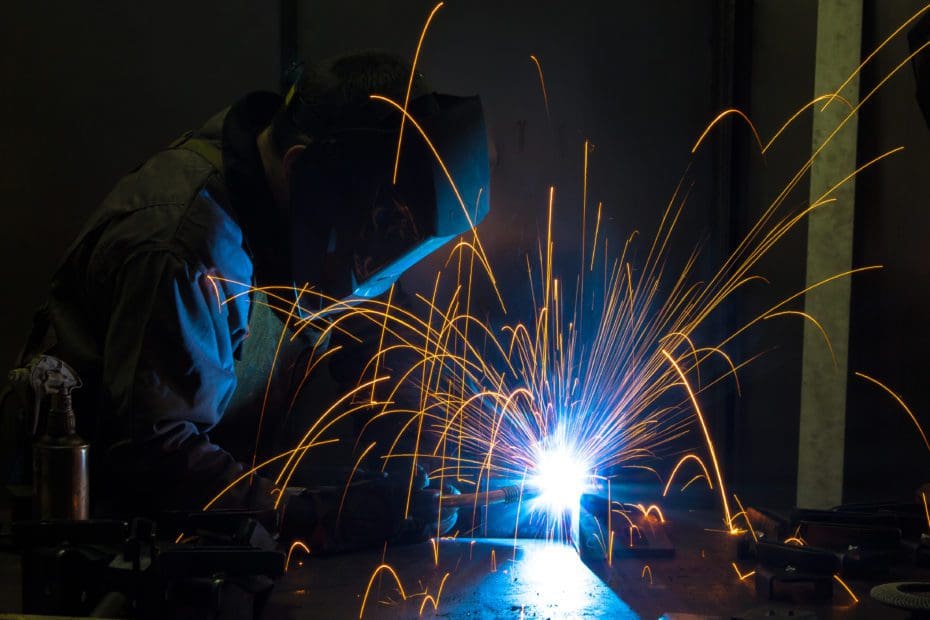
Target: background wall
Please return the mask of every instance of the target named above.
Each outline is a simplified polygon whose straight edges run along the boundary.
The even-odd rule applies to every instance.
[[[0,311],[0,370],[5,374],[23,343],[35,308],[43,301],[53,269],[87,217],[119,177],[186,130],[195,127],[249,89],[276,88],[279,77],[279,27],[277,3],[254,3],[243,0],[186,2],[171,0],[155,2],[127,3],[17,2],[6,7],[0,25],[0,85],[0,198],[4,219],[0,231],[0,279],[6,292]]]
[[[498,157],[493,182],[493,210],[481,230],[483,239],[496,253],[501,265],[524,264],[524,253],[537,253],[538,231],[544,231],[548,188],[556,185],[557,246],[568,256],[577,251],[581,236],[582,169],[585,138],[595,145],[590,157],[589,218],[599,200],[604,202],[608,235],[619,244],[636,228],[648,238],[690,159],[689,148],[715,112],[713,27],[715,2],[581,3],[566,11],[564,2],[518,0],[505,3],[481,0],[446,4],[435,17],[418,65],[437,91],[481,94]],[[424,20],[436,3],[431,0],[350,0],[338,3],[298,2],[298,48],[304,58],[319,59],[361,49],[380,48],[411,57]],[[694,177],[699,178],[683,227],[694,242],[713,230],[711,158],[698,160]],[[549,98],[548,116],[531,53],[541,60]],[[430,287],[440,257],[407,279],[411,283],[424,277]],[[526,275],[507,268],[500,273],[508,285],[524,286]]]
[[[766,321],[737,342],[734,352],[741,360],[762,353],[760,358],[740,371],[741,395],[734,403],[734,439],[730,450],[731,483],[742,492],[745,500],[783,505],[794,505],[797,470],[801,367],[802,323],[796,317]],[[756,0],[750,3],[736,3],[745,13],[740,27],[748,30],[748,36],[737,49],[735,105],[748,114],[766,143],[794,112],[813,98],[817,16],[817,3],[806,0]],[[763,158],[753,136],[746,130],[738,132],[733,155],[733,205],[730,224],[734,241],[745,235],[810,155],[812,122],[808,113],[792,124]],[[752,284],[734,299],[729,320],[734,329],[805,286],[806,228],[803,224],[787,235],[751,272],[768,280]],[[779,217],[805,207],[809,198],[806,178],[785,201]],[[802,302],[792,307],[803,310]]]

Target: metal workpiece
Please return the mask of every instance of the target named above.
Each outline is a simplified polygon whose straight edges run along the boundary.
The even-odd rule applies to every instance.
[[[522,538],[476,539],[459,537],[442,539],[436,542],[317,559],[295,551],[288,571],[275,589],[266,612],[269,617],[288,619],[319,617],[321,613],[330,619],[429,618],[610,618],[620,620],[639,617],[608,584],[597,577],[581,560],[572,545]]]

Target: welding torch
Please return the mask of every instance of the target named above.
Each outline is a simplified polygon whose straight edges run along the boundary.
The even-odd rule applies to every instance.
[[[533,498],[539,495],[539,491],[531,488],[522,488],[516,484],[493,490],[473,493],[443,495],[441,501],[442,507],[462,507],[472,505],[487,505],[503,503],[512,503]]]

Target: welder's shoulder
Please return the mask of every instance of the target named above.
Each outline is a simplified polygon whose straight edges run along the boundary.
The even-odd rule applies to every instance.
[[[94,245],[91,268],[104,273],[114,265],[124,264],[140,253],[166,251],[199,270],[223,272],[225,277],[234,278],[244,277],[247,282],[251,275],[251,266],[243,246],[242,230],[231,216],[227,192],[221,174],[197,152],[176,148],[159,152],[136,170],[119,181],[99,209],[95,229],[87,233]]]

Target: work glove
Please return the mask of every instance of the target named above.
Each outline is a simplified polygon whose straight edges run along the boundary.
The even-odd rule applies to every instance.
[[[394,537],[393,542],[400,544],[407,544],[420,542],[449,533],[457,522],[458,507],[440,507],[440,495],[460,494],[459,490],[449,483],[442,484],[441,480],[430,479],[424,467],[417,465],[412,482],[412,490],[409,514],[403,523],[401,531]],[[389,478],[402,481],[401,498],[406,503],[406,495],[410,477],[409,465],[401,461],[393,465],[389,464],[387,471]]]
[[[439,508],[439,487],[431,484],[425,470],[419,467],[415,475],[409,518],[404,516],[409,485],[409,469],[405,476],[399,470],[391,473],[357,470],[350,485],[309,488],[287,500],[282,521],[281,536],[284,541],[299,539],[306,543],[315,554],[346,552],[376,546],[386,542],[401,544],[420,542],[449,532],[456,522],[457,508]],[[444,493],[459,493],[450,485],[446,485]]]
[[[440,496],[460,494],[459,490],[451,484],[439,485],[437,481],[431,481],[426,488],[414,491],[411,500],[410,516],[404,522],[402,530],[395,538],[395,542],[402,544],[420,542],[447,534],[451,531],[457,522],[458,507],[440,506]]]

